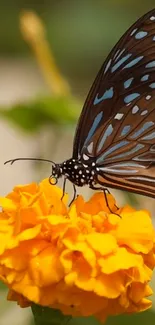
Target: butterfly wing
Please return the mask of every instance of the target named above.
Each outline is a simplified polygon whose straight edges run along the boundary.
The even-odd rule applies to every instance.
[[[89,148],[89,156],[96,157],[95,144],[102,135],[104,130],[108,122],[122,107],[126,107],[130,102],[134,102],[144,94],[146,94],[153,89],[154,85],[153,82],[155,79],[155,10],[152,10],[137,21],[123,36],[113,49],[100,70],[96,78],[84,105],[78,124],[74,141],[73,158],[83,159]],[[94,143],[92,151],[90,153],[90,143]],[[104,142],[104,150],[106,149],[106,145]],[[107,144],[109,146],[109,140]]]
[[[121,108],[118,113],[112,117],[99,137],[95,147],[97,174],[97,183],[104,185],[121,189],[125,189],[130,191],[155,197],[155,100],[154,102],[155,94],[155,89],[148,94],[143,95],[135,102]],[[92,141],[83,153],[84,157],[89,157],[89,152],[92,146]],[[103,147],[105,143],[106,149]]]

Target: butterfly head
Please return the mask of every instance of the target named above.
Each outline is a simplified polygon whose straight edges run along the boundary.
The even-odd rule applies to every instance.
[[[63,170],[62,169],[61,164],[53,164],[52,167],[52,173],[50,177],[50,180],[54,179],[54,185],[57,184],[59,178],[61,178],[63,174]],[[53,185],[53,182],[52,183]]]
[[[54,184],[55,184],[59,181],[57,180],[63,176],[68,179],[72,181],[73,181],[73,178],[76,178],[75,173],[75,169],[76,169],[75,165],[75,160],[73,159],[69,159],[60,164],[53,164],[52,169],[52,174],[50,178],[55,180]]]

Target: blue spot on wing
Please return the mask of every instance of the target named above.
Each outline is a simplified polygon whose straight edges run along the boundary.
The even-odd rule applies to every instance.
[[[110,154],[118,149],[122,148],[123,147],[128,144],[129,144],[129,141],[124,141],[126,140],[122,141],[121,141],[109,149],[107,150],[97,159],[97,163],[103,163],[104,159]]]
[[[134,163],[129,165],[129,164],[124,163],[120,164],[122,163],[117,163],[116,165],[116,163],[111,166],[105,167],[100,167],[100,171],[101,170],[105,172],[107,172],[111,174],[111,173],[117,175],[115,174],[121,175],[119,174],[124,174],[129,175],[137,173],[139,171],[136,169],[125,169],[126,165],[128,167],[130,168],[131,167],[139,167],[139,163],[135,164]],[[123,166],[123,170],[122,168]]]
[[[90,139],[93,135],[97,128],[102,118],[103,114],[102,110],[95,118],[91,128],[90,129],[90,130],[84,144],[86,144]]]
[[[136,131],[133,135],[130,136],[131,139],[134,139],[138,137],[139,136],[149,128],[154,125],[154,122],[150,121],[151,122],[145,122],[140,129]]]
[[[129,88],[134,78],[132,78],[134,77],[130,78],[124,82],[124,87],[125,89]]]
[[[129,95],[124,98],[124,101],[126,104],[129,103],[141,95],[138,93],[133,93]]]
[[[112,86],[109,90],[106,90],[102,97],[98,98],[98,93],[96,96],[93,104],[95,105],[100,103],[101,102],[106,99],[111,99],[113,97],[114,91]]]
[[[148,86],[153,89],[155,88],[155,81],[154,83],[152,83]]]
[[[147,63],[145,67],[147,68],[151,68],[155,67],[155,61],[150,61],[152,62]]]
[[[149,77],[149,74],[144,75],[141,79],[141,81],[147,81]]]
[[[155,132],[154,132],[150,133],[150,134],[145,136],[145,137],[142,138],[142,140],[150,140],[155,139]]]
[[[135,38],[137,39],[141,39],[145,37],[148,33],[144,31],[139,31],[141,32],[136,33]]]
[[[115,71],[127,60],[128,60],[128,59],[131,55],[132,54],[128,54],[122,58],[111,68],[111,72],[113,73]]]
[[[137,64],[138,62],[142,60],[144,56],[140,56],[136,58],[131,61],[126,65],[125,65],[123,69],[128,68],[130,68]]]
[[[97,150],[98,153],[102,148],[105,142],[109,135],[110,136],[112,134],[113,130],[113,128],[111,124],[107,127],[106,131],[105,131],[103,136],[100,142],[99,143]]]
[[[138,151],[144,147],[144,145],[142,144],[137,144],[134,148],[130,150],[118,155],[113,158],[114,159],[123,158],[128,156]]]
[[[125,125],[127,126],[124,126],[120,135],[121,136],[126,136],[124,135],[128,134],[129,130],[130,132],[131,126],[129,125]]]

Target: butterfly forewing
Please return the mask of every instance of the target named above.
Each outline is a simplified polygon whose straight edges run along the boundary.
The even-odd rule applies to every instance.
[[[73,157],[79,159],[88,165],[95,161],[97,169],[97,182],[102,185],[131,191],[155,197],[155,10],[152,10],[137,21],[123,36],[113,49],[100,70],[92,87],[84,106],[78,125],[75,137],[74,144]]]
[[[116,135],[120,124],[118,112],[123,108],[123,114],[127,114],[130,109],[128,105],[136,103],[143,95],[149,95],[155,87],[154,79],[155,81],[155,10],[152,11],[140,18],[123,36],[113,49],[100,70],[92,87],[85,103],[78,125],[75,137],[73,155],[74,158],[79,158],[87,152],[92,157],[96,157],[96,154],[105,150],[109,146],[112,139]],[[114,121],[112,138],[108,137],[104,142],[103,135],[109,125],[108,134],[112,132],[110,128],[110,119],[116,115],[117,115],[116,121]],[[129,118],[130,124],[132,123],[132,114]],[[95,150],[98,143],[98,153]],[[93,141],[93,147],[91,144]]]

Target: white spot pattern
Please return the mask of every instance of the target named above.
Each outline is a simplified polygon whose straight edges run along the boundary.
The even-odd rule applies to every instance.
[[[87,149],[89,153],[92,153],[93,147],[93,142],[92,142],[88,145]]]
[[[136,114],[139,110],[139,108],[136,104],[132,109],[132,114]]]
[[[84,154],[83,157],[84,160],[88,160],[90,158],[88,156]]]
[[[110,59],[107,64],[104,71],[104,74],[107,72],[111,64],[112,60]]]
[[[121,120],[121,118],[125,115],[121,113],[117,113],[114,118],[114,119]]]
[[[137,30],[137,28],[135,28],[131,33],[130,35],[133,36]]]
[[[147,95],[146,97],[146,101],[147,100],[151,99],[151,95]]]
[[[144,110],[143,112],[142,110],[141,116],[143,116],[147,114],[148,112],[148,110]]]

